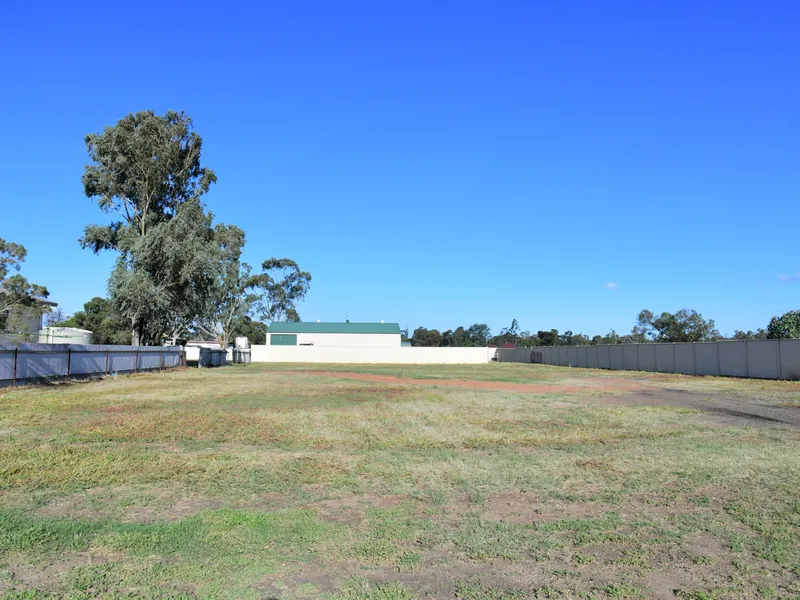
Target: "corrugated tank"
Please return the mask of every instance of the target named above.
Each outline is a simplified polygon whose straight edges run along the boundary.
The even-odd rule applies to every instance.
[[[48,344],[60,343],[63,344],[76,344],[91,345],[93,336],[91,331],[67,327],[47,327],[39,331],[38,337],[39,343]]]

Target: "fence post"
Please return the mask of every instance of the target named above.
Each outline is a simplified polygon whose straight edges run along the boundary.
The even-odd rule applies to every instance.
[[[71,348],[72,347],[68,348],[68,356],[67,371],[67,375],[69,378],[71,371]]]
[[[106,352],[106,357],[105,372],[106,376],[108,375],[109,371],[109,350],[107,347]]]
[[[15,347],[14,354],[14,358],[13,379],[13,386],[16,387],[17,372],[18,354],[18,347]]]
[[[160,350],[160,370],[163,370],[163,350]]]
[[[136,373],[138,372],[139,356],[139,349],[137,345],[137,348],[135,358],[135,368],[134,372]]]

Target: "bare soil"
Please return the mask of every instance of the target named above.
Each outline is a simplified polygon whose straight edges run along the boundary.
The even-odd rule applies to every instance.
[[[718,422],[740,424],[744,421],[751,426],[788,426],[800,428],[800,409],[793,406],[779,406],[760,403],[756,401],[738,399],[719,394],[704,394],[675,390],[653,388],[626,395],[595,397],[591,401],[602,404],[633,406],[671,406],[694,409],[710,413]]]
[[[733,398],[720,394],[704,394],[649,386],[644,382],[612,377],[579,381],[580,385],[571,386],[453,379],[416,379],[364,373],[317,371],[302,371],[306,375],[385,383],[452,387],[466,389],[480,389],[532,393],[555,393],[586,394],[592,391],[612,392],[610,394],[592,397],[592,402],[608,405],[643,406],[671,406],[694,409],[711,413],[721,423],[739,423],[745,421],[752,426],[790,426],[800,428],[800,408],[791,405],[777,406]],[[297,370],[278,373],[297,374]]]
[[[273,371],[280,374],[295,375],[299,374],[371,382],[451,387],[467,389],[480,389],[502,391],[537,393],[586,393],[592,391],[623,391],[628,392],[646,389],[642,384],[623,379],[605,378],[598,380],[587,381],[585,385],[575,385],[571,386],[540,384],[529,384],[495,381],[448,379],[416,379],[366,373],[320,371]]]

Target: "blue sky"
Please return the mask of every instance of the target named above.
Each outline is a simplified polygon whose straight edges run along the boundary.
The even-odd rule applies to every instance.
[[[51,289],[51,298],[71,313],[94,295],[102,295],[114,257],[81,250],[77,242],[85,224],[108,220],[82,192],[81,176],[86,157],[82,138],[139,109],[187,111],[204,140],[203,160],[220,178],[205,200],[219,221],[240,225],[247,233],[246,259],[254,265],[271,256],[292,257],[313,274],[312,289],[300,312],[305,320],[384,320],[443,329],[485,321],[496,331],[516,317],[524,329],[569,329],[590,334],[630,330],[638,310],[698,309],[724,332],[765,326],[771,316],[800,307],[800,260],[795,229],[800,207],[800,45],[797,41],[798,2],[470,2],[148,3],[34,3],[11,0],[0,9],[0,133],[0,237],[24,244],[30,252],[22,273]]]

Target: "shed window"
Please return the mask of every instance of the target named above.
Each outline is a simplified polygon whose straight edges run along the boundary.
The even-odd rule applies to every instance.
[[[272,334],[270,337],[270,345],[297,345],[297,334]]]

